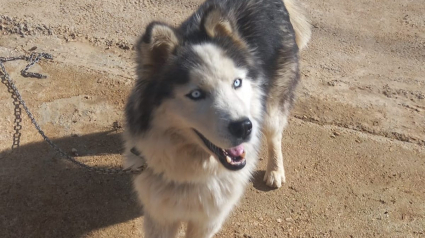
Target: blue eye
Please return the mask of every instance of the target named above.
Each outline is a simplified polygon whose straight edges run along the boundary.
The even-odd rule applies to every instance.
[[[205,98],[205,93],[203,91],[199,90],[194,90],[192,91],[188,94],[186,96],[191,99],[194,100],[199,100]]]
[[[238,78],[234,80],[233,84],[233,88],[236,89],[242,86],[242,79]]]

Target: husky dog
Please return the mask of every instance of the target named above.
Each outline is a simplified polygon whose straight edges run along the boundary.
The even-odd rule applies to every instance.
[[[146,162],[148,169],[134,178],[134,187],[144,208],[144,229],[146,238],[168,238],[175,237],[181,223],[187,223],[186,238],[210,238],[219,230],[229,213],[241,197],[257,163],[262,135],[267,141],[269,161],[264,180],[270,187],[280,187],[285,180],[281,144],[282,132],[287,123],[288,114],[294,100],[294,90],[299,79],[298,56],[299,49],[304,47],[309,40],[311,32],[308,22],[295,0],[207,0],[197,11],[177,28],[158,22],[150,23],[137,45],[137,82],[126,105],[125,168],[136,168]],[[141,152],[138,157],[134,151]]]

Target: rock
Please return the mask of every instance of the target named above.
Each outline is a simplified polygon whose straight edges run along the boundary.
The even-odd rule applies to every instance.
[[[73,148],[71,150],[73,156],[78,156],[78,152],[77,149]]]

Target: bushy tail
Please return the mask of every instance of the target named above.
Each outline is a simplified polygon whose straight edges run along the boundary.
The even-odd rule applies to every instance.
[[[296,42],[300,50],[304,48],[310,40],[312,32],[311,31],[311,26],[304,10],[301,5],[296,1],[298,0],[283,0],[284,3],[289,14],[291,23],[294,29],[296,38]]]

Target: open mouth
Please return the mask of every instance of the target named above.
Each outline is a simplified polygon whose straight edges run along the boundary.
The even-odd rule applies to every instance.
[[[207,139],[200,133],[198,131],[194,130],[196,133],[202,140],[206,146],[219,160],[223,165],[227,169],[235,171],[244,168],[246,164],[245,153],[244,147],[241,145],[228,149],[223,149],[215,145]]]

